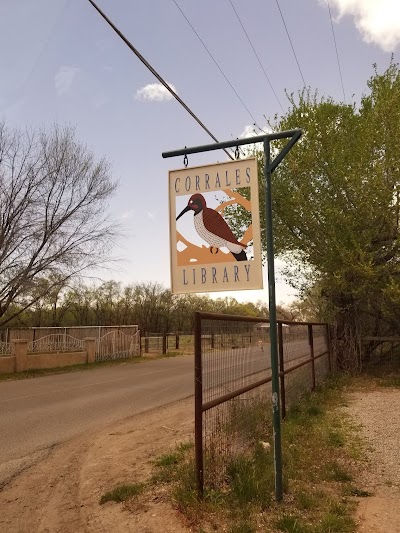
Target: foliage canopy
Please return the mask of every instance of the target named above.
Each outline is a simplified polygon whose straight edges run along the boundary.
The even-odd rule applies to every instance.
[[[392,62],[383,74],[379,74],[376,67],[373,75],[367,83],[369,93],[363,96],[359,105],[339,103],[305,89],[297,97],[289,95],[290,109],[282,118],[270,124],[274,131],[302,128],[304,133],[302,138],[272,175],[275,245],[277,254],[285,258],[289,264],[288,273],[292,283],[303,289],[313,287],[325,302],[326,318],[335,318],[339,327],[339,334],[353,344],[353,358],[357,356],[356,337],[360,331],[371,333],[383,332],[400,333],[396,316],[400,310],[399,198],[400,186],[400,151],[398,137],[400,130],[400,74],[398,65]],[[231,218],[238,224],[240,213],[231,213]],[[283,141],[276,146],[283,147]]]

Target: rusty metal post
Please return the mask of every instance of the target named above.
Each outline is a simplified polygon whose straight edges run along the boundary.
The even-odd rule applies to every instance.
[[[281,407],[281,418],[284,419],[286,415],[286,408],[285,385],[284,362],[283,335],[283,325],[279,321],[278,326],[278,345],[279,359],[280,381],[280,385]]]
[[[211,334],[211,349],[214,349],[215,347],[215,339],[213,331]]]
[[[144,349],[144,353],[149,353],[149,338],[147,337],[145,337]]]
[[[167,333],[165,332],[163,333],[162,342],[162,354],[165,355],[166,355],[167,351]]]
[[[178,350],[179,350],[180,341],[179,334],[180,333],[176,333],[175,338],[175,349]]]
[[[202,407],[203,401],[202,378],[202,368],[201,337],[202,333],[201,328],[201,315],[199,312],[195,312],[194,325],[195,323],[195,451],[196,473],[196,482],[198,498],[202,500],[204,491],[203,438],[203,414]]]
[[[314,391],[316,387],[315,363],[314,354],[313,332],[313,329],[312,324],[308,324],[308,340],[310,347],[311,364],[312,380],[312,390]]]
[[[330,330],[331,332],[330,325],[328,324],[326,324],[326,336],[328,351],[328,356],[329,372],[332,373],[332,352],[331,335]]]

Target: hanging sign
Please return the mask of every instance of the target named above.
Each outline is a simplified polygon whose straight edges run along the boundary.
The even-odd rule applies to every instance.
[[[250,289],[258,289],[263,288],[260,233],[257,162],[256,157],[252,158],[211,165],[169,171],[169,191],[172,293],[180,293],[211,292]]]

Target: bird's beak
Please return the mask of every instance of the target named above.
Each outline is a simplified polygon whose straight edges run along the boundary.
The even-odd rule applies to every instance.
[[[176,221],[183,215],[187,212],[191,210],[192,209],[188,206],[186,206],[178,216],[176,219]]]

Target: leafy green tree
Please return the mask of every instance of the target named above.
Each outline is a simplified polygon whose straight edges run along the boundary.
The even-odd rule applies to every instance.
[[[273,204],[276,253],[287,260],[288,276],[292,284],[303,290],[315,284],[321,297],[327,303],[324,307],[325,318],[334,319],[337,325],[337,334],[344,348],[340,350],[342,366],[353,369],[360,361],[360,334],[384,332],[400,333],[397,317],[400,310],[399,199],[400,173],[400,152],[398,140],[400,129],[400,75],[398,65],[392,62],[382,75],[376,70],[367,84],[369,90],[358,105],[339,103],[305,89],[296,97],[290,95],[290,108],[286,115],[271,125],[274,130],[288,130],[300,127],[304,132],[303,137],[273,174]],[[240,213],[231,213],[232,218],[240,225]]]

